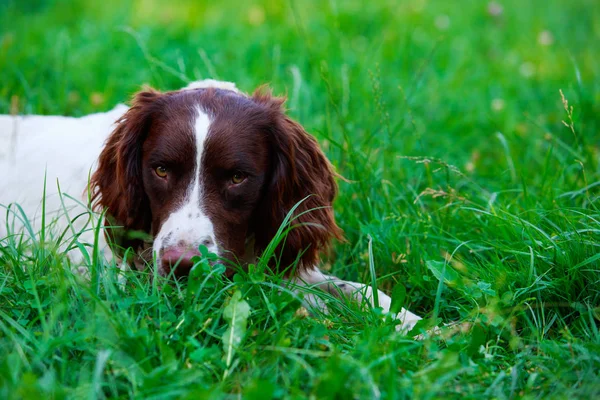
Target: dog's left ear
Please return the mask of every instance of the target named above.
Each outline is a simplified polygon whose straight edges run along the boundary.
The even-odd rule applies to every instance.
[[[150,233],[151,217],[148,200],[143,187],[141,164],[141,149],[152,120],[153,109],[156,104],[163,94],[151,88],[147,88],[135,95],[130,108],[116,123],[115,129],[109,136],[99,157],[97,169],[91,177],[90,186],[94,208],[100,212],[105,210],[107,215],[105,226],[119,226],[124,229],[113,229],[105,231],[112,243],[124,247],[134,244],[122,239],[125,232],[137,231],[146,233]]]
[[[259,89],[252,96],[253,101],[265,107],[272,116],[268,134],[272,162],[269,181],[263,201],[259,208],[252,230],[255,236],[256,250],[260,254],[271,241],[288,213],[296,204],[304,199],[294,212],[291,223],[293,228],[275,252],[280,268],[286,268],[298,260],[298,269],[312,268],[318,260],[319,253],[327,248],[333,238],[342,239],[342,233],[335,221],[332,205],[337,193],[337,187],[332,166],[320,148],[315,138],[306,132],[302,126],[288,117],[282,109],[285,99],[271,96],[269,92]]]

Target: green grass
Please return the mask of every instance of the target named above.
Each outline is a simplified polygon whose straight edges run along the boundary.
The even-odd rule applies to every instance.
[[[265,82],[289,97],[290,114],[317,137],[342,176],[335,214],[348,242],[336,244],[323,268],[346,279],[371,283],[370,264],[374,264],[378,286],[386,291],[406,289],[405,305],[439,323],[458,323],[436,338],[419,341],[395,333],[393,323],[353,304],[333,302],[331,315],[307,318],[298,309],[301,302],[260,266],[229,281],[213,273],[202,262],[190,285],[168,283],[144,273],[127,272],[127,284],[120,285],[114,268],[92,258],[92,280],[75,277],[65,256],[52,249],[53,227],[21,239],[11,236],[0,241],[0,398],[260,398],[516,398],[591,398],[600,395],[600,9],[596,0],[502,1],[502,14],[493,16],[486,1],[305,1],[271,2],[120,1],[0,0],[0,112],[79,115],[107,109],[126,100],[145,82],[163,90],[180,88],[186,81],[209,77],[235,81],[246,92]]]

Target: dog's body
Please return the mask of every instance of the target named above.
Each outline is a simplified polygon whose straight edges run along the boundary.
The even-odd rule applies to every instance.
[[[46,222],[56,218],[56,231],[68,232],[64,240],[66,247],[83,230],[78,242],[92,244],[97,220],[89,214],[90,200],[95,200],[97,212],[107,212],[107,226],[122,226],[126,232],[137,231],[149,236],[150,240],[130,239],[117,230],[107,230],[114,242],[110,250],[101,234],[99,245],[109,258],[118,247],[132,247],[140,259],[157,261],[159,274],[187,275],[201,245],[229,260],[244,263],[259,255],[268,245],[291,208],[298,204],[293,225],[283,245],[277,248],[279,269],[297,263],[297,270],[287,275],[289,280],[302,285],[315,285],[335,295],[342,293],[354,299],[373,301],[371,287],[325,275],[317,268],[318,252],[327,247],[330,238],[341,237],[330,208],[337,189],[329,163],[312,137],[281,111],[282,100],[260,92],[250,96],[239,93],[233,84],[209,80],[196,83],[180,91],[164,93],[149,90],[137,95],[131,108],[121,105],[108,112],[78,118],[35,116],[24,117],[0,116],[0,166],[6,174],[0,181],[0,206],[18,202],[30,220],[26,225],[14,205],[7,221],[5,212],[0,218],[0,241],[7,235],[6,225],[14,233],[30,223],[35,231],[41,229],[44,177],[46,181]],[[403,309],[398,316],[401,330],[409,330],[421,318]],[[392,299],[379,291],[379,305],[388,313]],[[81,251],[69,252],[70,258],[79,262]]]
[[[114,128],[115,121],[127,111],[128,107],[124,105],[119,105],[109,112],[93,114],[79,118],[56,116],[18,116],[0,115],[0,167],[5,172],[0,181],[0,240],[7,237],[8,232],[19,232],[28,224],[36,234],[41,228],[42,220],[42,206],[46,211],[46,225],[52,225],[58,235],[66,230],[65,245],[74,237],[75,233],[82,232],[79,240],[83,243],[94,244],[94,233],[85,192],[91,175],[97,164],[97,159],[109,134]],[[83,260],[80,250],[73,250],[69,255],[76,262]],[[107,249],[104,236],[100,235],[101,249]],[[43,205],[44,184],[46,185],[45,200]],[[25,215],[21,214],[17,205],[23,209]],[[10,213],[6,210],[10,204]]]

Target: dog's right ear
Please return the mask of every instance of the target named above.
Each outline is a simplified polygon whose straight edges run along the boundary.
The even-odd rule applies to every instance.
[[[269,186],[265,196],[257,212],[260,229],[254,228],[256,250],[259,254],[268,246],[291,209],[297,206],[292,223],[294,227],[287,235],[285,242],[275,253],[279,256],[280,268],[287,268],[297,260],[298,271],[310,269],[317,264],[320,253],[328,248],[332,239],[342,239],[342,232],[335,221],[332,205],[337,193],[336,175],[331,164],[321,149],[316,139],[311,135],[297,122],[288,117],[283,110],[284,98],[273,97],[270,92],[260,88],[252,95],[252,100],[270,110],[272,122],[268,130],[273,162]]]
[[[98,160],[98,167],[92,176],[90,186],[94,210],[100,212],[105,211],[112,225],[123,226],[127,231],[132,230],[150,232],[151,217],[148,199],[143,188],[141,165],[141,153],[142,145],[148,133],[157,101],[163,94],[151,88],[146,88],[134,96],[131,107],[116,123],[116,127],[107,140]]]

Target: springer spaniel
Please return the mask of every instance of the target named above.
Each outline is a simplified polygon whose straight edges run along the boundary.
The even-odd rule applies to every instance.
[[[375,302],[371,287],[325,275],[318,268],[319,253],[327,247],[333,238],[341,238],[341,231],[335,223],[332,204],[337,192],[335,173],[316,140],[281,110],[284,100],[259,89],[251,96],[240,93],[232,83],[207,80],[194,83],[181,90],[162,93],[152,89],[143,90],[136,95],[130,108],[121,105],[109,112],[78,118],[37,116],[22,117],[0,116],[0,165],[8,178],[0,180],[0,204],[19,203],[29,218],[38,213],[45,181],[45,211],[80,242],[93,243],[93,219],[73,218],[85,213],[88,195],[96,211],[105,213],[105,234],[113,247],[102,244],[107,256],[124,257],[121,249],[134,248],[135,258],[126,260],[140,268],[155,258],[158,273],[185,276],[193,266],[192,257],[198,256],[200,245],[224,258],[243,265],[262,253],[276,235],[290,210],[297,205],[289,233],[275,253],[280,269],[296,263],[296,270],[287,278],[300,285],[315,285],[335,295],[343,294],[358,301]],[[13,207],[8,220],[0,221],[0,247],[6,238],[5,226],[17,231],[24,216]],[[402,308],[397,318],[401,320],[398,329],[407,332],[422,318]],[[379,306],[389,313],[391,298],[379,291]],[[312,305],[323,307],[313,296],[307,296]],[[83,201],[76,200],[82,192],[86,192]],[[82,258],[70,251],[71,259]]]

